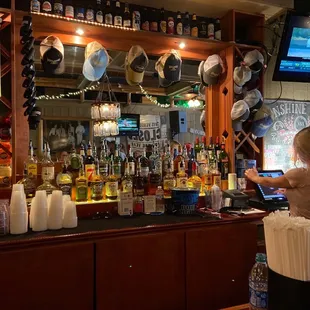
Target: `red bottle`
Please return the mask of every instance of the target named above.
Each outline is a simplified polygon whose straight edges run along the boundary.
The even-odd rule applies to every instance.
[[[174,34],[175,32],[175,25],[174,18],[172,17],[168,17],[167,28],[167,34]]]

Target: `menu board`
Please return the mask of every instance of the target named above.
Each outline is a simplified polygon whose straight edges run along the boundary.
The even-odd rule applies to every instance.
[[[264,138],[264,170],[282,169],[284,172],[295,167],[293,159],[293,140],[296,133],[302,129],[310,125],[310,102],[292,101],[288,101],[280,100],[273,104],[268,104],[267,100],[264,102],[269,106],[273,112],[274,116],[274,123]]]

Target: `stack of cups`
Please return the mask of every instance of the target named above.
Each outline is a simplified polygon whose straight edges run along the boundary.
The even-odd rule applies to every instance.
[[[63,202],[62,191],[58,190],[54,190],[52,193],[49,204],[48,209],[48,219],[47,223],[48,229],[53,230],[61,229],[62,228],[63,216]]]
[[[63,227],[66,228],[73,228],[77,227],[78,220],[77,217],[76,206],[74,202],[72,201],[66,201],[64,204],[63,223]]]
[[[45,190],[41,190],[36,192],[36,195],[32,202],[30,215],[30,219],[31,227],[33,231],[43,231],[47,230],[47,220],[48,216],[47,199],[46,191]]]
[[[11,200],[10,207],[10,233],[13,234],[22,234],[27,232],[28,230],[28,214],[27,210],[26,197],[24,192],[24,188],[23,184],[14,184],[12,190]]]

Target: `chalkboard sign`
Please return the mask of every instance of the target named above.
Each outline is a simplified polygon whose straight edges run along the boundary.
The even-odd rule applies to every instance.
[[[270,107],[274,114],[274,123],[264,138],[264,169],[268,170],[277,169],[281,169],[285,171],[295,167],[293,159],[293,150],[292,145],[295,134],[302,129],[310,125],[310,102],[289,101],[280,100],[274,104],[268,104],[268,100],[264,102]]]

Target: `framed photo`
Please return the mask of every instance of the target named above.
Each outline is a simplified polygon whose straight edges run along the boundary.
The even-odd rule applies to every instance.
[[[51,154],[55,154],[58,159],[60,154],[65,152],[69,153],[73,147],[79,149],[81,144],[87,145],[88,141],[92,141],[92,132],[91,121],[89,120],[61,119],[63,120],[55,119],[43,119],[43,142],[48,142],[51,150]]]

